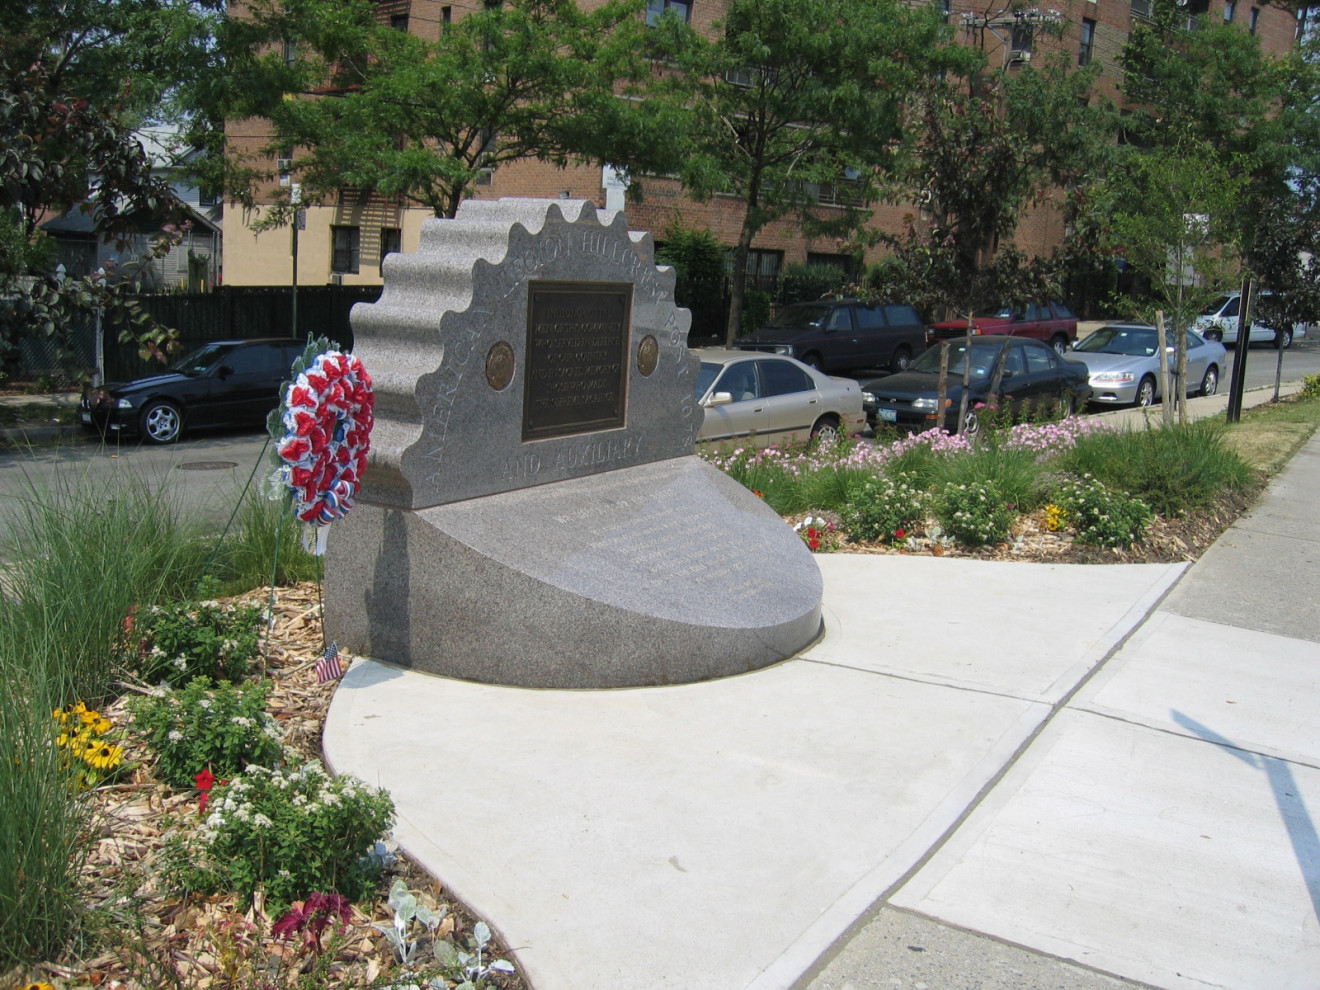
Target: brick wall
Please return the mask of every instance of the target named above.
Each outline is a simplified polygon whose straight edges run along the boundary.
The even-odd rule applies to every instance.
[[[352,204],[308,208],[307,227],[299,236],[299,283],[316,284],[331,281],[331,227],[338,225],[361,225],[359,272],[341,277],[343,284],[379,284],[380,227],[401,227],[403,251],[415,250],[428,211],[415,208],[401,211],[389,204]],[[1131,0],[1068,0],[1051,5],[1063,15],[1063,32],[1059,39],[1038,35],[1034,44],[1037,51],[1061,50],[1077,57],[1083,17],[1095,22],[1092,57],[1101,67],[1098,95],[1115,99],[1121,74],[1117,59],[1132,24]],[[625,207],[629,228],[649,231],[660,242],[671,223],[712,230],[725,245],[736,243],[743,214],[741,203],[725,196],[701,204],[686,198],[675,181],[647,179],[643,202]],[[232,206],[224,244],[224,279],[230,285],[288,284],[292,272],[291,239],[287,229],[256,235],[250,231],[251,218]],[[509,163],[495,172],[490,183],[476,188],[475,198],[510,196],[589,199],[604,207],[606,200],[599,166],[560,169],[536,161]],[[407,8],[409,31],[431,41],[438,37],[447,18],[453,22],[478,7],[480,1],[412,0],[411,4],[382,0],[382,19]],[[1061,241],[1064,230],[1059,197],[1026,210],[1013,241],[1027,253],[1047,254]],[[833,242],[808,243],[792,221],[779,221],[762,230],[751,245],[757,249],[782,252],[784,264],[805,262],[808,252],[839,253],[841,245]],[[1266,50],[1282,52],[1295,43],[1296,21],[1286,10],[1260,6],[1256,29]],[[230,147],[237,153],[256,153],[270,138],[262,121],[233,121],[225,128]],[[726,0],[693,0],[692,25],[708,35],[726,10]],[[882,231],[901,231],[916,205],[878,207],[869,226]],[[962,40],[974,40],[960,26],[963,11],[983,17],[986,9],[967,0],[953,0],[950,20]],[[1008,55],[993,31],[984,35],[991,65]],[[1236,9],[1234,21],[1246,30],[1253,7],[1242,0]],[[1211,0],[1209,17],[1223,17],[1224,0]],[[868,252],[867,262],[878,260],[886,252],[880,247]],[[268,197],[277,185],[273,182],[260,192]]]

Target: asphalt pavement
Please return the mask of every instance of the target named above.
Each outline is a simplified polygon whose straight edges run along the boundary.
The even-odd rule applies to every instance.
[[[1031,990],[1130,987],[1267,989],[1320,987],[1320,713],[1320,618],[1308,596],[1320,551],[1320,525],[1309,497],[1320,485],[1320,436],[1305,446],[1257,505],[1194,564],[1089,566],[847,554],[817,556],[824,579],[824,637],[796,658],[750,674],[692,685],[611,691],[534,691],[449,680],[357,659],[333,699],[323,741],[330,765],[389,789],[398,809],[397,840],[449,889],[499,931],[534,990],[864,990]],[[1224,399],[1193,400],[1197,417]]]

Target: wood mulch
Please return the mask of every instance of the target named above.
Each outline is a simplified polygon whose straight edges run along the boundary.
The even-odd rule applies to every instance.
[[[138,763],[129,778],[93,791],[95,814],[90,854],[83,870],[89,922],[85,934],[92,947],[79,958],[45,964],[29,974],[10,974],[18,985],[28,979],[52,981],[62,989],[153,990],[163,986],[203,990],[291,987],[312,962],[298,955],[296,942],[281,942],[268,936],[274,918],[264,915],[260,901],[244,912],[231,893],[205,896],[176,891],[163,879],[179,856],[179,840],[200,825],[197,791],[179,792],[153,777],[150,752],[126,740],[125,763]],[[276,591],[274,627],[266,651],[266,676],[274,683],[267,708],[285,730],[285,743],[299,761],[321,758],[321,728],[337,682],[319,683],[313,667],[323,648],[317,585],[308,583]],[[394,914],[385,901],[389,886],[400,876],[424,906],[448,911],[436,932],[463,948],[478,919],[414,862],[401,854],[383,879],[380,896],[372,903],[356,905],[321,988],[358,987],[399,971],[395,952],[373,923],[391,927]],[[131,692],[102,711],[118,726],[129,725],[127,705]],[[525,984],[516,973],[492,979],[487,985],[505,990],[525,990]],[[270,597],[268,588],[236,599],[266,606]],[[492,958],[508,956],[497,940],[491,940]],[[345,669],[353,658],[340,653]]]

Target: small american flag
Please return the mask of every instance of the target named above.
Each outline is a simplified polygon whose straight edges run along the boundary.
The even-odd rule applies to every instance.
[[[315,668],[318,681],[322,683],[339,678],[343,672],[338,653],[337,642],[332,642],[326,647],[323,657],[316,662]]]

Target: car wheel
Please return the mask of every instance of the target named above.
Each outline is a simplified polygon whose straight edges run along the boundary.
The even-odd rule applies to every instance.
[[[1218,385],[1218,369],[1212,364],[1207,370],[1201,384],[1200,393],[1203,396],[1211,396],[1216,394]]]
[[[822,364],[822,360],[819,354],[813,352],[805,355],[801,358],[801,362],[817,371],[823,371]]]
[[[822,443],[831,443],[839,438],[839,420],[830,414],[819,418],[812,428],[810,436],[812,440]]]
[[[169,401],[159,400],[149,404],[143,411],[140,420],[140,429],[145,439],[155,444],[170,444],[178,440],[182,431],[182,416],[179,408]]]
[[[912,361],[912,354],[910,349],[906,346],[900,346],[895,351],[891,359],[890,366],[891,371],[895,373],[900,373],[909,369]]]
[[[1140,407],[1148,407],[1154,404],[1155,398],[1155,389],[1156,385],[1153,377],[1148,375],[1140,380],[1136,396],[1136,405]]]
[[[1064,356],[1067,352],[1069,348],[1069,339],[1065,336],[1060,334],[1055,336],[1051,339],[1050,344],[1059,356]]]
[[[1291,328],[1279,332],[1276,336],[1276,347],[1280,349],[1286,349],[1290,347],[1293,339],[1293,334]]]
[[[959,433],[965,437],[972,438],[976,436],[979,432],[980,425],[978,416],[975,410],[969,408],[963,417]]]
[[[1066,418],[1072,416],[1076,411],[1077,404],[1075,394],[1069,391],[1060,394],[1058,402],[1058,410],[1060,418]]]

